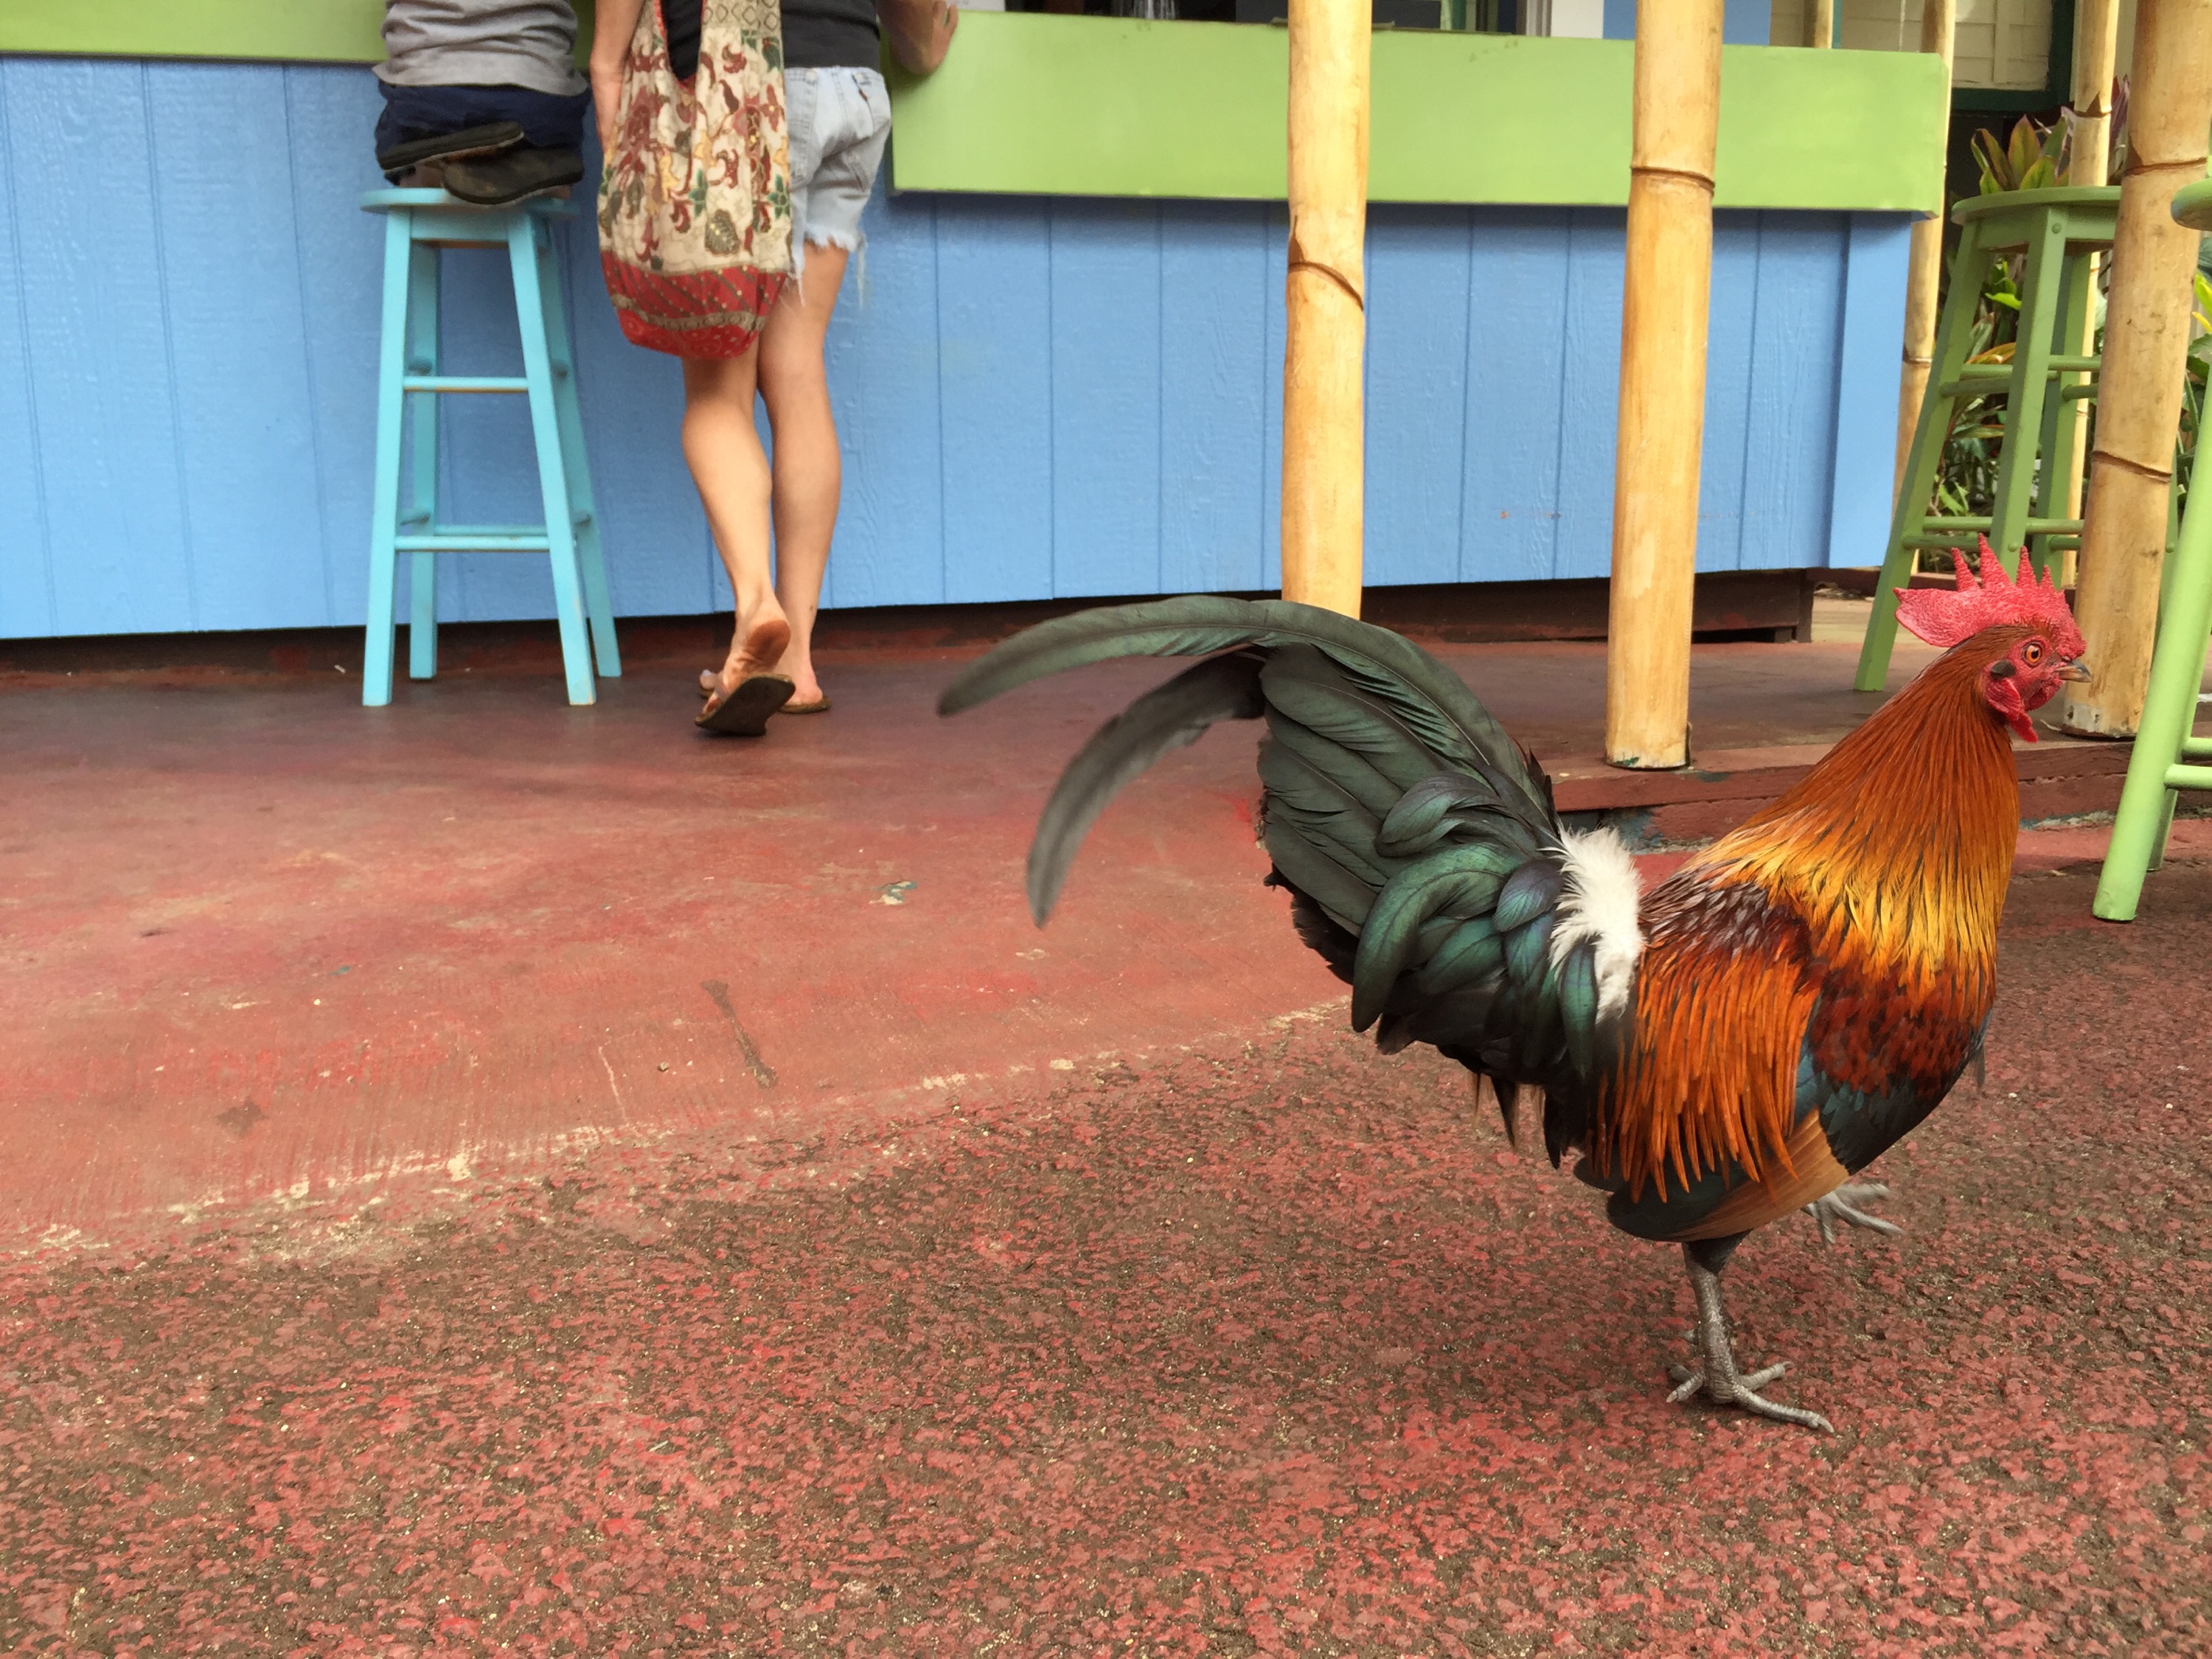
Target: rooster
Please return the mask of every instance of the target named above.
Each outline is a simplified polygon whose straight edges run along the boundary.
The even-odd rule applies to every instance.
[[[1674,1402],[1694,1397],[1826,1431],[1826,1418],[1761,1394],[1788,1366],[1740,1370],[1729,1336],[1719,1275],[1749,1232],[1804,1208],[1820,1223],[1899,1231],[1860,1207],[1887,1191],[1850,1178],[1925,1118],[1978,1056],[1994,995],[1997,937],[2020,811],[2009,733],[2033,741],[2030,714],[2085,671],[2081,635],[2049,575],[2009,577],[1984,543],[1978,578],[1959,556],[1957,588],[1902,592],[1900,624],[1945,653],[1785,793],[1645,894],[1631,853],[1611,829],[1575,831],[1559,819],[1546,775],[1454,675],[1409,641],[1384,629],[1297,604],[1194,597],[1089,611],[1034,627],[996,647],[945,690],[939,713],[957,714],[1037,678],[1106,659],[1139,655],[1204,657],[1102,727],[1071,762],[1042,813],[1028,861],[1028,897],[1039,926],[1048,917],[1082,836],[1114,795],[1157,759],[1224,719],[1264,719],[1262,838],[1300,936],[1352,989],[1350,1022],[1389,1053],[1425,1042],[1490,1085],[1515,1136],[1519,1102],[1540,1091],[1546,1152],[1606,1196],[1607,1218],[1633,1237],[1680,1244],[1696,1303],[1695,1364],[1674,1368]]]

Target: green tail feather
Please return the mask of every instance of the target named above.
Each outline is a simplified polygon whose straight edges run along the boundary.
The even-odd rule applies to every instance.
[[[1270,707],[1363,761],[1401,793],[1437,771],[1439,759],[1387,706],[1345,685],[1280,672],[1279,666],[1291,652],[1276,653],[1262,684]],[[1328,672],[1334,666],[1317,653],[1308,653]]]
[[[1267,722],[1271,741],[1291,751],[1315,771],[1323,771],[1376,819],[1379,824],[1393,811],[1399,796],[1398,787],[1364,759],[1312,732],[1277,708]]]
[[[1132,655],[1201,656],[1248,644],[1270,648],[1304,643],[1326,650],[1361,688],[1380,697],[1441,758],[1453,764],[1494,768],[1541,811],[1548,810],[1520,754],[1492,716],[1455,677],[1417,647],[1393,633],[1321,609],[1287,602],[1193,596],[1144,604],[1096,609],[1040,624],[1005,642],[957,677],[939,699],[940,714],[957,714],[1032,680],[1088,664]]]
[[[1264,711],[1258,683],[1262,661],[1254,653],[1209,658],[1140,697],[1097,731],[1067,765],[1039,821],[1027,864],[1027,890],[1033,917],[1040,927],[1048,921],[1073,859],[1090,828],[1115,795],[1171,749],[1193,743],[1218,720],[1259,719]]]
[[[1449,938],[1425,961],[1414,975],[1414,985],[1422,994],[1433,999],[1445,996],[1497,970],[1504,962],[1504,942],[1489,917],[1484,916],[1459,923]]]
[[[1378,896],[1359,939],[1354,969],[1352,1018],[1354,1030],[1364,1030],[1382,1013],[1393,988],[1413,950],[1422,925],[1440,911],[1470,917],[1489,909],[1516,860],[1503,849],[1479,846],[1454,848],[1433,854],[1394,876]]]
[[[1501,933],[1510,933],[1525,926],[1538,915],[1553,909],[1560,896],[1563,884],[1559,867],[1547,860],[1522,864],[1498,896],[1494,921]]]
[[[1489,780],[1457,773],[1445,773],[1425,778],[1410,788],[1386,814],[1377,838],[1377,850],[1389,857],[1416,857],[1446,840],[1477,829],[1487,838],[1510,842],[1534,857],[1549,825],[1531,823],[1510,798],[1500,795]]]
[[[1548,963],[1548,946],[1555,920],[1554,914],[1547,910],[1506,934],[1506,958],[1509,975],[1516,988],[1525,996],[1533,997],[1541,988]]]

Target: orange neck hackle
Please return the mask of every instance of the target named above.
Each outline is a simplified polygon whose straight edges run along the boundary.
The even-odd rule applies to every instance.
[[[2019,821],[2017,774],[2005,723],[1985,694],[1984,671],[2011,649],[2023,627],[1988,629],[1945,654],[1837,746],[1795,787],[1692,862],[1717,876],[1747,878],[1802,915],[1822,951],[1845,945],[1921,976],[1956,969],[1960,953],[1993,967],[1996,927],[2008,880]]]

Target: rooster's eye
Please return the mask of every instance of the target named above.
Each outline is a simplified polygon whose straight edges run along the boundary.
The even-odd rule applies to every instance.
[[[2021,647],[2021,656],[2022,662],[2029,667],[2034,667],[2043,659],[2044,647],[2039,641],[2032,640],[2027,641]]]

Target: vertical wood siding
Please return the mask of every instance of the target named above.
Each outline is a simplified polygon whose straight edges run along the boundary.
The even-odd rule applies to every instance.
[[[0,634],[10,636],[357,623],[363,617],[380,240],[356,198],[378,183],[368,150],[378,94],[361,69],[16,58],[0,61]],[[878,196],[829,343],[846,454],[845,501],[826,598],[839,606],[1270,587],[1276,584],[1285,222],[1280,205]],[[1607,568],[1623,234],[1617,210],[1378,207],[1370,240],[1368,572],[1378,584],[1590,576]],[[1723,214],[1717,234],[1698,562],[1711,570],[1875,561],[1886,526],[1905,238],[1899,216],[1776,212]],[[677,365],[623,343],[605,298],[587,216],[565,228],[572,325],[617,612],[704,612],[727,599],[678,447]],[[535,518],[537,489],[519,400],[448,398],[440,469],[449,517],[477,522]],[[442,337],[454,372],[519,373],[519,348],[502,258],[448,253]],[[440,608],[453,620],[549,616],[551,585],[538,561],[470,555],[447,560]]]

